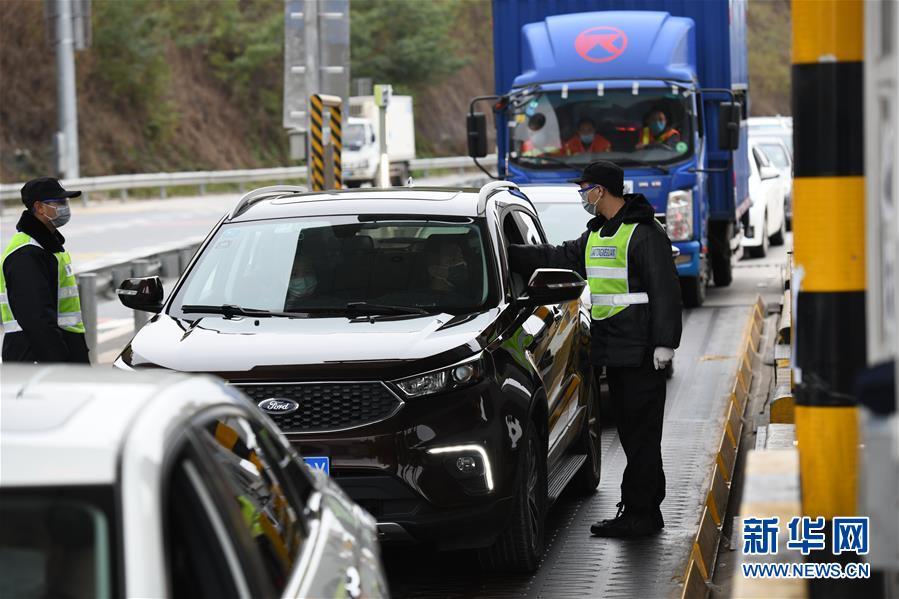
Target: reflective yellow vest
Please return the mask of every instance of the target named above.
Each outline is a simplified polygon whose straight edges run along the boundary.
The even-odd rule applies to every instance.
[[[71,258],[67,251],[53,253],[57,260],[58,284],[57,325],[65,331],[84,334],[85,330],[82,319],[80,302],[76,278],[72,270]],[[8,301],[6,283],[2,268],[8,256],[17,250],[28,245],[42,246],[26,233],[18,232],[12,238],[0,260],[0,317],[2,317],[2,329],[4,333],[18,332],[22,330],[14,316]]]
[[[630,293],[628,278],[628,246],[638,223],[620,224],[614,236],[608,237],[601,236],[601,230],[592,232],[589,236],[585,252],[585,264],[588,283],[591,295],[591,315],[593,320],[601,320],[609,318],[621,312],[631,305],[649,303],[649,298],[646,292]]]

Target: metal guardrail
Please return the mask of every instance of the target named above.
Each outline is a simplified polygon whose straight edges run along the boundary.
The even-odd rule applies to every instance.
[[[85,203],[89,193],[99,191],[120,191],[126,198],[128,190],[136,189],[159,188],[161,197],[166,197],[166,189],[171,187],[186,186],[198,186],[202,195],[207,185],[230,183],[241,184],[259,182],[307,179],[307,166],[254,169],[160,173],[148,173],[76,178],[63,180],[62,184],[65,188],[82,190]],[[426,177],[429,171],[448,169],[470,170],[475,167],[470,157],[466,156],[446,157],[417,159],[410,161],[410,169],[424,172]],[[0,183],[0,201],[19,201],[21,188],[25,182],[18,183]],[[494,154],[483,159],[486,165],[497,159]]]

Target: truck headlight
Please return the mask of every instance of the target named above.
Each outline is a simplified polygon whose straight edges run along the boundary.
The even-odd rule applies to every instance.
[[[393,382],[407,398],[414,398],[434,394],[456,388],[467,386],[477,382],[483,378],[482,356],[481,354],[448,367]]]
[[[693,235],[693,195],[691,189],[672,191],[668,196],[666,216],[666,228],[669,236],[672,241],[685,241],[690,239]]]

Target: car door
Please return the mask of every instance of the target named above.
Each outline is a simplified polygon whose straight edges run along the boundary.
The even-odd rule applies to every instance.
[[[562,438],[576,415],[579,377],[572,366],[576,361],[576,326],[578,322],[578,303],[573,301],[562,304],[552,304],[537,306],[523,325],[527,334],[533,337],[532,352],[535,363],[540,371],[547,394],[549,418],[549,453],[551,463]],[[520,233],[521,242],[528,245],[538,245],[546,242],[543,232],[534,216],[520,209],[514,209],[509,213]]]

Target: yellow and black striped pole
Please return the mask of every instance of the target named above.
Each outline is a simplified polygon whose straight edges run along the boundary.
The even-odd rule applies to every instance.
[[[342,145],[342,117],[341,104],[338,97],[338,103],[329,107],[331,135],[330,138],[333,149],[333,164],[334,184],[336,190],[342,188],[342,167],[341,163]]]
[[[863,82],[863,0],[792,0],[792,104],[794,144],[794,280],[799,292],[794,311],[797,378],[795,422],[799,451],[803,514],[813,517],[822,516],[829,522],[835,517],[856,515],[858,443],[857,401],[853,394],[854,377],[866,367],[865,310],[865,230]]]
[[[328,108],[330,133],[330,142],[333,147],[333,163],[328,166],[333,168],[335,188],[340,189],[342,185],[341,153],[342,149],[342,113],[341,108],[342,102],[340,97],[320,94],[313,94],[309,100],[311,125],[309,175],[312,191],[321,191],[325,189],[325,170],[326,166],[323,133],[324,124],[323,113],[324,106]]]

